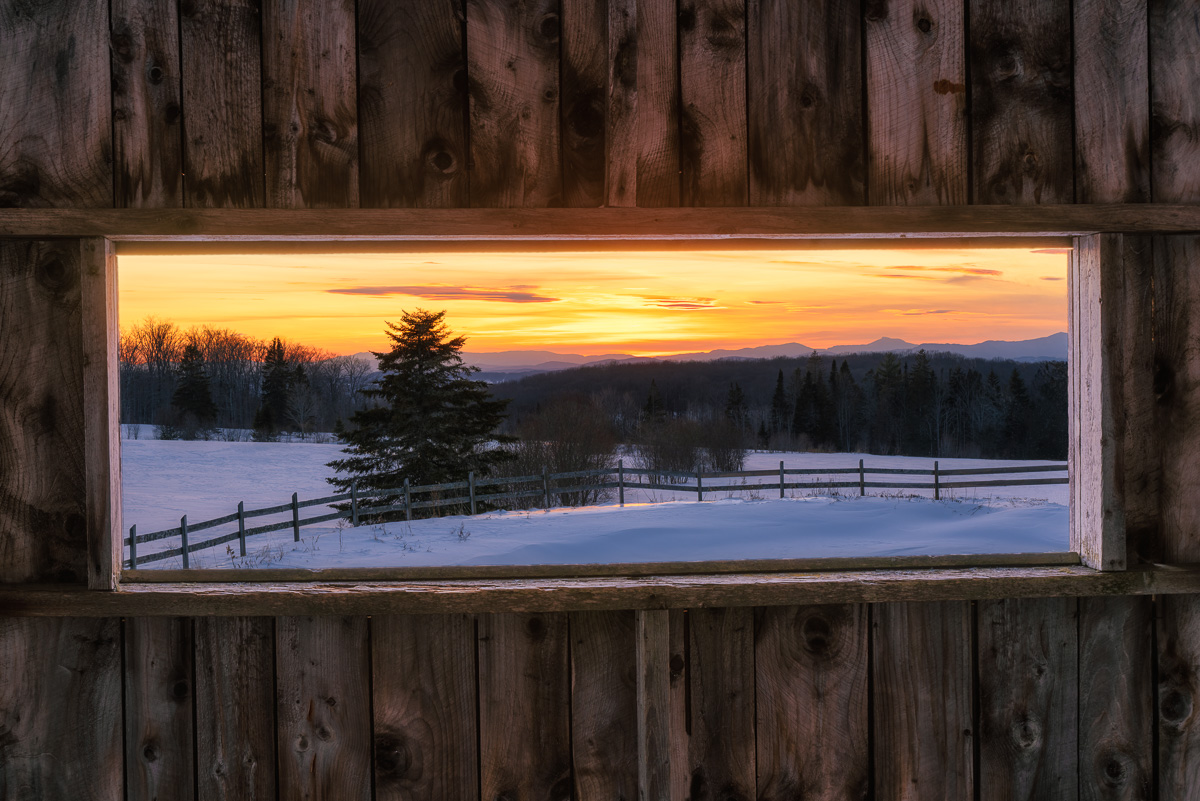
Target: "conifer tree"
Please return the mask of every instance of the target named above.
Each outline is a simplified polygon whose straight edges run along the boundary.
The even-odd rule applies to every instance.
[[[779,369],[776,385],[773,393],[770,412],[771,426],[771,434],[786,430],[790,417],[784,383],[783,370]]]
[[[217,409],[211,394],[210,381],[205,368],[205,360],[202,352],[195,343],[188,343],[182,352],[178,370],[179,374],[177,385],[172,397],[171,405],[176,414],[181,437],[188,439],[195,438],[197,431],[208,428],[214,421],[217,415]]]

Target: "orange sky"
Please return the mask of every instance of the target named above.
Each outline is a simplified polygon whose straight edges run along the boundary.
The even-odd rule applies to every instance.
[[[468,337],[467,352],[534,349],[583,354],[622,353],[650,355],[795,342],[815,347],[864,343],[886,335],[917,342],[972,343],[988,339],[1028,339],[1066,330],[1067,251],[1060,248],[953,249],[943,247],[919,249],[581,252],[229,255],[119,256],[120,321],[126,325],[152,315],[187,327],[210,324],[266,339],[276,336],[344,354],[385,348],[383,320],[397,320],[402,309],[445,309],[451,329]]]

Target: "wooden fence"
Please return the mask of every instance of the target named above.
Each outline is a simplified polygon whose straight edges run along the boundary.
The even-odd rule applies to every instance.
[[[660,490],[696,493],[698,501],[703,501],[706,493],[778,490],[781,499],[788,490],[857,489],[861,496],[869,489],[909,489],[932,490],[937,501],[945,489],[1069,484],[1069,477],[972,480],[946,480],[972,476],[1030,474],[1067,471],[1067,463],[1015,467],[940,469],[936,460],[932,469],[867,467],[861,458],[856,468],[786,468],[781,460],[779,469],[718,472],[691,472],[628,468],[619,461],[616,468],[549,473],[546,469],[537,475],[478,478],[470,471],[465,481],[413,486],[406,480],[403,487],[361,494],[354,485],[350,492],[301,501],[294,492],[290,503],[246,511],[241,501],[235,513],[190,525],[185,514],[177,527],[139,535],[134,524],[124,542],[131,557],[125,562],[127,568],[180,556],[186,570],[190,553],[239,540],[240,555],[246,556],[246,537],[292,528],[295,542],[300,542],[300,528],[347,518],[356,527],[364,516],[403,512],[410,521],[415,510],[463,506],[474,516],[480,504],[492,504],[497,501],[541,497],[544,508],[550,508],[553,497],[616,488],[620,506],[624,506],[626,489]],[[180,546],[138,557],[137,545],[176,537],[180,538]],[[191,534],[235,522],[239,529],[201,542],[189,542]],[[349,502],[347,509],[301,519],[300,509]],[[290,512],[292,519],[248,528],[247,519]],[[932,482],[867,480],[867,475],[931,476]],[[770,483],[705,484],[706,480],[762,478],[778,478]],[[787,481],[789,476],[835,476],[841,480]],[[498,492],[480,492],[484,487],[512,487],[537,483],[534,489],[508,489]],[[562,486],[556,482],[575,479],[600,479],[589,483]],[[441,498],[440,493],[463,491],[467,494]],[[375,502],[394,498],[400,502],[381,504]],[[414,502],[413,495],[434,495]]]

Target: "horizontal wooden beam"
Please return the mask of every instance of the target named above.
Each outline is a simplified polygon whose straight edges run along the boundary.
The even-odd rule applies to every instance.
[[[1131,204],[1027,206],[743,207],[712,208],[480,209],[340,209],[336,210],[202,209],[0,209],[0,237],[105,237],[121,242],[256,242],[282,240],[311,242],[366,241],[564,241],[781,240],[823,238],[1073,236],[1102,232],[1149,233],[1200,233],[1200,205]]]
[[[656,577],[452,581],[393,583],[368,582],[123,584],[117,592],[95,592],[79,586],[11,585],[0,588],[0,616],[333,615],[516,612],[679,608],[869,602],[967,600],[1003,598],[1200,593],[1200,565],[1183,568],[1150,567],[1121,572],[1103,572],[1080,566],[1057,567],[977,568]]]

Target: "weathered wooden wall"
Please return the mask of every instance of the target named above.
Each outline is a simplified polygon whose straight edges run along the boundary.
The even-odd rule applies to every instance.
[[[0,0],[0,205],[24,207],[390,207],[1002,204],[1200,201],[1200,6],[1190,0],[704,0],[42,0]],[[1200,776],[1200,598],[1165,596],[525,615],[310,618],[0,619],[0,798],[626,798],[663,798],[719,799],[864,798],[1196,798]],[[0,241],[0,582],[81,582],[86,579],[85,336],[80,297],[87,242]],[[1131,561],[1200,562],[1200,356],[1200,237],[1125,238],[1121,282],[1103,310],[1114,334],[1107,354],[1123,405],[1114,426]],[[646,722],[667,720],[667,742],[646,742]]]

